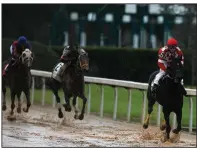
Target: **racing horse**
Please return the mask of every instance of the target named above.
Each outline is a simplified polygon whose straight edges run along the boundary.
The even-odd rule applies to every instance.
[[[49,86],[55,96],[57,104],[58,110],[58,116],[59,118],[63,118],[63,115],[60,104],[60,98],[58,94],[58,90],[62,87],[63,89],[65,101],[65,105],[64,103],[63,106],[67,112],[71,112],[70,98],[73,97],[73,102],[72,104],[74,108],[75,113],[74,118],[77,119],[83,120],[85,111],[85,107],[87,100],[84,93],[85,91],[84,72],[87,72],[89,69],[89,58],[87,53],[81,54],[79,55],[77,51],[72,51],[71,54],[69,64],[63,72],[62,75],[62,81],[60,85],[59,81],[58,81],[51,77],[47,82],[47,86]],[[78,111],[76,107],[76,99],[77,97],[81,98],[83,101],[83,105],[80,116],[79,114],[78,116]]]
[[[29,49],[25,49],[19,57],[19,58],[15,60],[15,62],[9,70],[7,74],[7,75],[2,77],[2,100],[3,98],[2,110],[5,111],[7,107],[6,106],[6,101],[5,97],[6,91],[6,84],[8,84],[10,89],[11,101],[11,111],[10,113],[11,117],[14,113],[15,103],[15,96],[17,96],[18,101],[18,105],[17,112],[20,113],[21,113],[21,101],[20,97],[22,92],[24,92],[25,95],[27,100],[27,104],[26,108],[22,108],[24,112],[28,112],[30,105],[31,107],[30,96],[31,77],[30,69],[32,65],[33,61],[33,54]],[[8,61],[4,61],[3,65],[4,71],[8,64]]]
[[[151,85],[158,71],[153,72],[150,76],[148,84],[147,99],[148,97],[148,116],[147,116],[143,125],[143,128],[146,129],[148,128],[150,116],[153,110],[153,107],[156,101],[161,105],[163,106],[164,122],[159,129],[163,130],[167,129],[166,130],[163,142],[170,139],[170,134],[171,128],[169,120],[170,114],[172,112],[176,113],[177,118],[177,122],[178,124],[176,129],[173,129],[173,134],[174,132],[177,136],[181,129],[182,112],[183,102],[183,94],[184,96],[186,92],[185,90],[181,84],[181,82],[183,78],[183,69],[180,58],[174,58],[171,63],[167,69],[166,73],[161,80],[160,80],[158,89],[156,92],[156,96],[153,96],[152,92],[151,91]]]

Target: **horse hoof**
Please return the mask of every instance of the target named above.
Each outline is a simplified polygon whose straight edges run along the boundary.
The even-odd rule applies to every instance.
[[[179,132],[177,129],[173,129],[172,131],[174,134],[178,134]]]
[[[27,113],[29,111],[27,109],[23,108],[23,111]]]
[[[161,125],[160,128],[161,131],[163,131],[167,128],[166,127],[165,125]]]
[[[65,109],[65,111],[70,112],[71,112],[71,106],[67,104],[63,104],[63,106]]]
[[[21,108],[17,108],[17,113],[21,113]]]
[[[74,117],[74,119],[78,119],[79,118],[78,115],[75,114]]]
[[[79,115],[79,120],[83,120],[84,116],[85,115]]]
[[[6,105],[3,105],[2,108],[3,112],[4,111],[7,109]]]
[[[61,112],[59,112],[58,115],[59,118],[63,118],[63,113]]]
[[[148,124],[143,124],[143,128],[146,129],[148,128]]]

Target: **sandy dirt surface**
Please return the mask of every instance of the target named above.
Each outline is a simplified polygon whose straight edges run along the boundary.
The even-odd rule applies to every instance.
[[[163,143],[159,140],[162,134],[157,127],[150,126],[149,129],[145,130],[142,129],[142,125],[120,121],[114,121],[109,118],[102,118],[92,115],[85,115],[84,120],[75,120],[73,117],[75,113],[69,112],[64,112],[65,119],[59,119],[57,115],[57,109],[49,107],[34,106],[30,108],[29,114],[23,113],[19,114],[15,112],[16,120],[12,121],[8,121],[7,118],[10,110],[9,109],[5,112],[3,112],[2,125],[2,146],[5,147],[196,147],[196,135],[192,135],[185,132],[181,133],[180,139],[177,143],[173,143],[167,142]]]

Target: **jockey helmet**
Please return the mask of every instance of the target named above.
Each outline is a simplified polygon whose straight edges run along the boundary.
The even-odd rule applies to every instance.
[[[21,45],[25,45],[27,42],[27,41],[26,37],[22,36],[21,35],[18,39],[18,43]]]
[[[168,39],[167,44],[168,47],[171,52],[174,52],[176,50],[177,44],[177,40],[173,38],[169,38],[171,39]]]

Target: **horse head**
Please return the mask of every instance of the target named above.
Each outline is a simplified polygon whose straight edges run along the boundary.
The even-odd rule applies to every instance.
[[[82,71],[88,71],[89,69],[89,58],[87,53],[83,53],[79,55],[78,59],[79,65]]]
[[[25,49],[22,53],[20,57],[20,60],[22,64],[29,68],[32,66],[33,60],[33,55],[31,51],[29,49]]]
[[[169,67],[167,69],[167,74],[166,76],[171,79],[174,79],[172,80],[176,83],[180,83],[183,78],[183,66],[181,62],[181,58],[177,57],[179,58],[175,58],[171,61],[173,62],[170,62]]]

